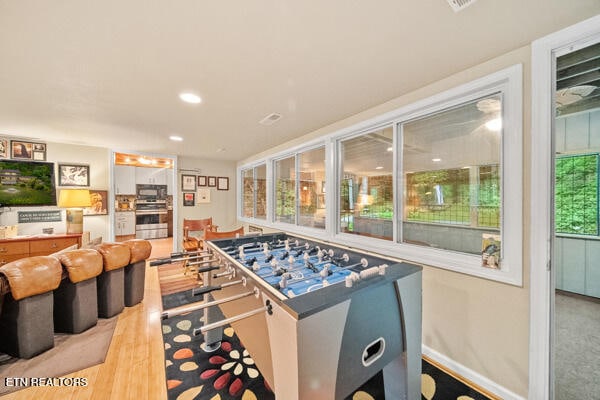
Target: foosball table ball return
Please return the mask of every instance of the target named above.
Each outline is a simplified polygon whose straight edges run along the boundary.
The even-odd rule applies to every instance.
[[[383,373],[386,399],[420,399],[421,357],[422,267],[405,262],[284,233],[208,241],[205,250],[210,253],[213,263],[202,268],[204,286],[195,290],[194,294],[203,295],[203,301],[163,311],[163,319],[195,310],[204,310],[206,324],[193,330],[195,334],[204,334],[204,351],[215,351],[220,345],[224,327],[231,324],[278,399],[295,400],[305,399],[318,400],[344,399],[379,372]]]

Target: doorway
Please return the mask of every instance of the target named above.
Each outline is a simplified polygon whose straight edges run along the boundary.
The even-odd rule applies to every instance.
[[[555,72],[554,169],[554,227],[553,248],[554,296],[551,306],[553,315],[554,393],[555,400],[593,398],[600,393],[600,310],[600,229],[599,209],[600,143],[600,40],[586,43],[555,52]]]
[[[177,199],[178,193],[176,183],[177,157],[167,155],[143,154],[119,151],[113,151],[111,167],[112,187],[112,193],[109,197],[111,204],[112,240],[119,241],[135,238],[140,239],[151,239],[172,238],[172,243],[177,243],[177,230],[173,229],[174,223],[177,219]]]
[[[562,371],[555,370],[557,356],[562,358],[564,353],[556,352],[554,344],[559,328],[555,311],[555,288],[566,285],[571,291],[576,286],[583,286],[585,294],[587,284],[572,285],[578,278],[569,276],[573,269],[586,270],[585,257],[576,262],[574,254],[588,254],[584,244],[594,233],[586,234],[582,224],[573,222],[570,227],[578,233],[555,232],[565,229],[565,216],[557,214],[564,211],[565,196],[572,196],[577,189],[577,184],[558,188],[570,177],[562,175],[565,169],[573,172],[574,168],[593,173],[595,136],[600,136],[600,132],[587,135],[586,144],[562,141],[561,125],[567,126],[566,114],[584,121],[591,112],[600,82],[582,80],[561,69],[561,65],[577,52],[600,42],[600,15],[536,41],[532,44],[532,146],[531,169],[531,204],[530,305],[531,309],[530,330],[530,375],[529,398],[544,398],[562,400],[566,394],[556,390],[555,384],[563,378]],[[590,163],[584,167],[572,167],[582,162],[582,158],[575,160],[570,158],[592,154]],[[567,75],[572,85],[561,82],[560,73]],[[579,138],[579,133],[570,133],[571,139]],[[596,214],[583,219],[598,219]],[[556,100],[563,100],[564,106],[558,104]],[[586,204],[598,199],[588,198]],[[566,243],[564,239],[578,239]],[[595,65],[591,57],[587,62]],[[555,161],[557,166],[555,187]],[[590,53],[589,49],[578,54]],[[557,117],[557,110],[564,114]],[[561,264],[561,258],[569,262]],[[593,251],[589,255],[593,260]]]

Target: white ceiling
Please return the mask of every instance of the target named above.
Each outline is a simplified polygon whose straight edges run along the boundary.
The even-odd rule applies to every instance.
[[[531,42],[537,38],[599,13],[600,0],[479,0],[461,12],[455,14],[444,0],[313,1],[265,0],[239,2],[191,0],[162,1],[152,0],[0,0],[0,135],[12,135],[40,140],[91,144],[123,150],[227,160],[239,160],[349,116]],[[177,97],[182,90],[193,90],[205,100],[198,106],[183,104]],[[257,122],[274,111],[284,117],[271,127]],[[186,139],[181,143],[169,142],[168,136],[176,133]]]

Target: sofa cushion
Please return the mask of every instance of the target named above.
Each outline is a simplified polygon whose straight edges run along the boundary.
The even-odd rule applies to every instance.
[[[151,252],[152,248],[151,244],[148,240],[140,239],[132,239],[124,242],[123,243],[129,246],[131,252],[130,261],[128,261],[132,264],[141,261],[145,260],[150,257]]]
[[[131,255],[130,248],[126,245],[122,243],[112,243],[106,242],[96,246],[96,250],[102,255],[103,259],[103,265],[105,271],[109,271],[117,269],[122,268],[129,264]]]
[[[98,276],[103,271],[103,257],[98,251],[91,249],[80,249],[62,253],[58,255],[59,260],[65,268],[71,282],[76,283],[84,281]]]
[[[60,284],[62,273],[62,266],[57,258],[50,256],[34,256],[17,260],[6,264],[0,267],[0,272],[8,279],[12,296],[15,300],[19,300],[36,295],[45,293],[56,289]]]

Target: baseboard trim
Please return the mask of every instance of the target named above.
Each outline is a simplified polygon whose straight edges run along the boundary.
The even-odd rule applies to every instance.
[[[515,400],[525,400],[525,398],[516,394],[474,371],[436,351],[424,345],[422,347],[422,354],[426,360],[455,378],[492,399]]]

